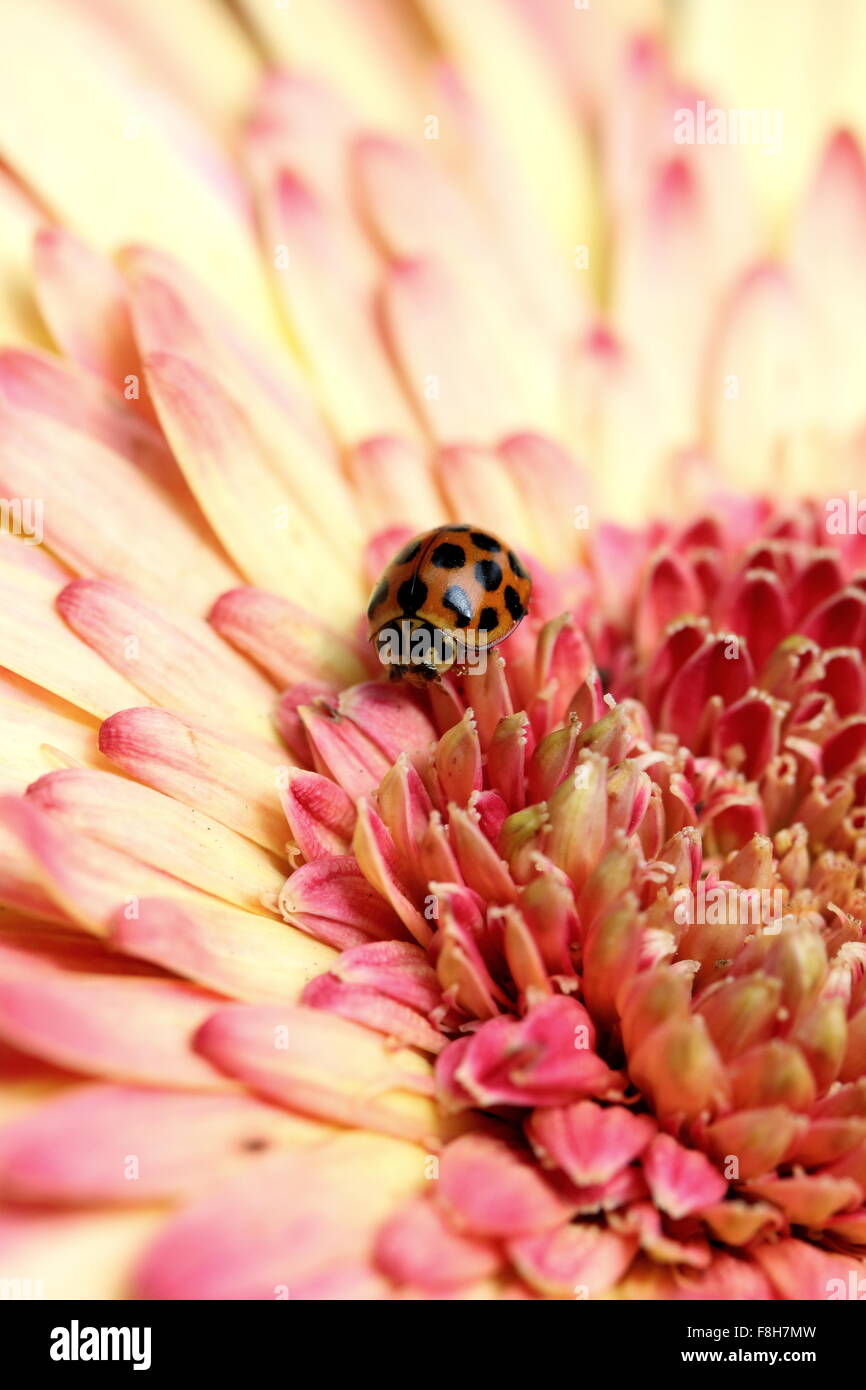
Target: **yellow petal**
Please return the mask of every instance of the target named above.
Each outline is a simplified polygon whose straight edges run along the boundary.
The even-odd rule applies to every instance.
[[[389,435],[380,435],[363,442],[347,458],[347,469],[354,484],[372,535],[381,529],[383,519],[387,518],[389,524],[408,526],[418,532],[445,522],[449,516],[456,517],[457,513],[446,508],[421,445]]]
[[[168,353],[153,353],[147,360],[149,382],[163,425],[189,483],[209,521],[246,577],[254,584],[292,598],[334,622],[346,624],[357,616],[361,585],[343,565],[343,557],[330,546],[327,536],[317,532],[298,508],[287,485],[281,480],[268,452],[242,408],[219,383],[188,360]]]
[[[730,297],[709,357],[705,385],[705,407],[710,450],[730,484],[749,489],[756,477],[772,488],[795,493],[814,491],[816,476],[827,478],[832,466],[817,430],[821,416],[819,363],[816,356],[817,339],[810,309],[795,281],[779,267],[762,264],[741,280]]]
[[[373,125],[406,130],[417,118],[413,86],[417,78],[418,56],[402,30],[400,10],[376,0],[290,0],[286,3],[262,3],[258,0],[240,0],[240,6],[274,62],[328,81],[338,91],[346,93]]]
[[[466,83],[485,107],[516,162],[532,201],[564,252],[570,253],[576,242],[590,244],[594,241],[595,195],[588,144],[581,125],[528,34],[515,7],[501,5],[492,0],[421,0],[422,7],[446,49],[455,59]]]
[[[537,534],[523,502],[523,498],[503,459],[494,452],[453,445],[440,451],[435,462],[436,474],[453,514],[502,536],[519,549],[527,549],[540,556],[544,553],[543,537]]]
[[[64,229],[44,226],[35,240],[34,263],[40,308],[59,349],[89,371],[100,377],[117,393],[122,392],[131,374],[141,375],[133,339],[123,280],[113,263]]]
[[[559,423],[559,373],[557,369],[558,343],[526,303],[500,252],[499,242],[459,182],[432,159],[435,141],[427,146],[432,155],[426,158],[420,149],[406,143],[369,137],[357,143],[354,155],[364,213],[394,260],[433,258],[443,262],[459,287],[466,321],[476,324],[507,363],[510,378],[520,381],[536,426],[556,429]]]
[[[0,342],[25,345],[48,345],[50,341],[39,314],[33,294],[32,277],[32,241],[42,219],[38,210],[4,171],[0,169],[0,302]]]
[[[0,561],[0,646],[5,664],[13,671],[99,718],[139,701],[140,697],[135,688],[71,632],[55,609],[56,585],[51,579],[4,559]]]
[[[389,332],[405,378],[419,412],[424,416],[432,433],[443,442],[463,440],[492,445],[507,434],[536,426],[544,430],[549,422],[516,364],[489,335],[461,294],[459,285],[443,266],[432,260],[396,263],[388,272],[385,307]]]
[[[264,197],[264,221],[268,243],[266,253],[273,264],[276,288],[321,392],[326,412],[340,438],[352,442],[381,431],[412,435],[418,428],[401,390],[376,327],[373,298],[366,283],[366,266],[359,265],[350,229],[295,174],[284,171]]]
[[[99,737],[101,751],[116,766],[145,783],[196,808],[239,833],[276,852],[283,853],[289,834],[277,795],[280,769],[290,763],[288,752],[282,756],[267,747],[244,746],[235,738],[225,739],[203,726],[201,721],[184,718],[161,709],[142,707],[125,709],[102,724]]]
[[[216,635],[212,627],[200,619],[166,610],[143,601],[134,591],[100,580],[77,580],[66,586],[57,598],[57,607],[70,629],[152,702],[195,717],[203,715],[227,731],[234,726],[253,738],[278,745],[271,717],[277,694],[271,684]]]
[[[0,1209],[0,1237],[4,1274],[28,1280],[41,1291],[36,1295],[50,1300],[79,1299],[121,1299],[129,1297],[133,1267],[166,1219],[166,1207],[147,1207],[125,1211],[48,1212],[19,1206]]]
[[[280,892],[286,872],[266,850],[191,806],[134,781],[105,772],[72,767],[41,778],[29,790],[27,799],[82,833],[217,897],[253,912],[261,912],[263,894]]]
[[[123,45],[126,53],[138,60],[150,81],[160,81],[181,100],[198,108],[209,125],[224,127],[229,135],[246,112],[261,66],[252,41],[227,7],[204,0],[188,0],[172,9],[170,24],[162,7],[141,5],[138,0],[113,0],[109,7],[88,4],[88,10],[110,30]]]
[[[22,791],[33,780],[62,766],[78,763],[93,767],[103,762],[97,746],[97,720],[60,701],[52,701],[46,691],[44,699],[34,686],[34,698],[22,697],[4,680],[0,700],[0,785],[3,791]]]
[[[120,259],[130,282],[131,302],[138,345],[144,353],[168,352],[189,359],[221,384],[229,394],[243,403],[243,409],[268,451],[271,467],[312,521],[332,537],[347,560],[360,549],[363,538],[354,513],[351,495],[340,472],[338,454],[320,416],[311,388],[286,354],[275,355],[267,346],[246,333],[236,318],[220,311],[211,294],[171,258],[140,248],[127,248]]]
[[[173,252],[229,295],[245,317],[263,328],[275,342],[280,338],[239,189],[231,172],[205,133],[164,91],[144,81],[141,71],[107,31],[88,21],[82,10],[61,0],[36,0],[25,6],[4,6],[0,12],[0,88],[4,93],[0,122],[0,153],[40,196],[57,217],[99,249],[111,251],[134,236]]]
[[[181,502],[155,471],[137,466],[120,452],[66,423],[0,403],[0,484],[5,498],[42,499],[45,542],[79,574],[110,576],[154,597],[200,611],[208,608],[217,593],[236,583],[236,573],[217,550],[210,534],[202,531],[200,518],[190,518],[188,497]],[[129,544],[130,524],[135,526],[135,545]]]
[[[114,946],[232,998],[254,1003],[297,1003],[308,982],[333,967],[338,955],[332,948],[285,923],[216,903],[144,898],[138,905],[138,915],[130,918],[122,909],[114,914],[109,935]]]
[[[602,328],[585,337],[567,366],[566,395],[569,417],[569,438],[577,456],[588,461],[599,490],[601,507],[606,515],[634,523],[644,520],[655,493],[655,479],[671,448],[650,383],[628,349]]]
[[[827,131],[831,109],[844,122],[856,71],[861,68],[862,39],[857,43],[859,23],[850,24],[863,6],[844,4],[834,11],[833,24],[827,25],[825,12],[807,0],[789,0],[781,29],[779,9],[773,0],[733,0],[720,6],[711,0],[700,0],[675,9],[671,37],[674,60],[687,81],[710,95],[709,105],[728,111],[733,109],[766,114],[768,134],[773,138],[778,115],[781,138],[749,140],[742,146],[755,189],[778,236],[813,166]],[[837,106],[841,82],[848,88]],[[808,80],[809,100],[803,100],[804,82]]]

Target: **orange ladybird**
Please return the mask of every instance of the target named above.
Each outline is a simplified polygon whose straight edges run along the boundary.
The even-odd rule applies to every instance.
[[[392,679],[405,678],[418,685],[434,679],[455,665],[471,665],[485,652],[509,636],[527,612],[532,581],[513,550],[494,535],[469,524],[438,527],[411,540],[393,557],[375,586],[368,605],[369,637]]]

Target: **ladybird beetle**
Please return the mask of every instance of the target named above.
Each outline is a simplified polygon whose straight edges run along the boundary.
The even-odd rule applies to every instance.
[[[468,664],[510,635],[527,612],[532,581],[514,552],[493,534],[467,524],[437,527],[412,539],[392,558],[372,592],[367,611],[369,622],[368,635],[391,679],[405,678],[418,686],[435,679],[455,665]]]

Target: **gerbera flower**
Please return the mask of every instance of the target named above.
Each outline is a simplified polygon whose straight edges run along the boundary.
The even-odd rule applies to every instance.
[[[866,1233],[866,944],[863,940],[866,791],[866,570],[855,483],[866,434],[859,372],[866,186],[861,147],[861,6],[822,28],[813,6],[792,4],[784,43],[762,32],[764,6],[610,4],[586,11],[540,0],[219,4],[198,0],[165,11],[128,0],[40,0],[0,11],[0,271],[4,278],[0,395],[2,781],[0,816],[0,1279],[52,1298],[822,1298],[861,1270]],[[502,533],[533,575],[532,611],[480,674],[450,675],[424,692],[385,682],[364,634],[364,604],[381,568],[408,538],[450,519]],[[774,151],[675,140],[712,100],[720,111],[782,112],[785,137]],[[785,97],[788,72],[821,74],[832,57],[833,89],[799,105]]]

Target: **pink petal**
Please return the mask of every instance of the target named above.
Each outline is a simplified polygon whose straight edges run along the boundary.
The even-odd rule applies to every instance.
[[[261,912],[263,895],[280,892],[285,876],[265,850],[194,808],[132,780],[109,773],[70,766],[42,777],[29,786],[25,800],[49,814],[51,823],[63,825],[124,855],[130,855],[174,878],[254,912]]]
[[[569,876],[577,892],[581,889],[600,856],[606,833],[607,805],[606,761],[598,755],[584,751],[573,774],[566,779],[550,797],[548,805],[553,828],[545,849],[552,861]]]
[[[729,1246],[747,1246],[759,1235],[768,1235],[781,1228],[784,1223],[781,1211],[765,1202],[748,1202],[735,1199],[720,1202],[702,1210],[701,1219],[718,1240]]]
[[[57,608],[71,628],[109,663],[156,704],[198,717],[205,707],[209,716],[221,725],[236,726],[259,739],[275,740],[269,712],[275,694],[270,684],[218,638],[204,621],[167,613],[141,599],[136,593],[104,580],[76,580],[58,595]]]
[[[359,726],[382,751],[390,764],[405,752],[413,761],[415,755],[425,752],[436,738],[432,723],[409,687],[378,682],[364,682],[345,689],[340,695],[337,706],[339,714]]]
[[[432,1198],[418,1197],[396,1212],[380,1231],[375,1250],[375,1262],[395,1283],[413,1285],[426,1290],[440,1290],[481,1280],[495,1273],[502,1263],[502,1257],[493,1244],[455,1231],[445,1221],[439,1204]]]
[[[293,836],[301,852],[307,860],[345,855],[350,847],[355,821],[355,809],[353,801],[336,783],[313,772],[291,769],[287,772],[287,786],[281,792],[281,801]]]
[[[781,1178],[772,1176],[764,1179],[753,1179],[745,1190],[777,1206],[792,1224],[820,1230],[837,1213],[854,1209],[860,1205],[863,1195],[860,1185],[850,1178],[839,1178],[821,1174],[813,1174]]]
[[[564,1105],[584,1095],[604,1095],[616,1089],[619,1079],[593,1050],[594,1029],[588,1014],[578,1002],[562,995],[536,1005],[520,1020],[505,1016],[488,1021],[472,1035],[455,1077],[479,1106],[508,1105]]]
[[[373,943],[344,951],[331,969],[331,973],[344,982],[373,985],[380,992],[425,1014],[429,1014],[441,1004],[441,994],[436,975],[425,952],[413,943],[398,941],[386,941]]]
[[[165,1221],[165,1210],[151,1206],[122,1212],[114,1208],[61,1211],[54,1208],[9,1205],[0,1210],[0,1256],[6,1269],[22,1270],[22,1277],[40,1281],[33,1286],[42,1292],[36,1295],[51,1299],[78,1299],[118,1300],[130,1297],[130,1271]]]
[[[504,862],[498,855],[481,829],[478,816],[472,810],[466,811],[452,803],[449,807],[448,821],[451,839],[463,879],[468,887],[486,901],[506,903],[517,901],[517,889]]]
[[[351,236],[351,225],[337,217],[335,210],[290,168],[280,167],[274,188],[267,190],[264,212],[269,244],[288,246],[287,264],[276,277],[278,290],[302,347],[316,364],[317,382],[324,405],[342,438],[353,443],[382,431],[400,436],[415,434],[415,422],[395,378],[367,302],[362,272]]]
[[[642,1249],[655,1261],[662,1264],[682,1265],[697,1269],[706,1269],[712,1261],[712,1249],[702,1236],[681,1241],[664,1233],[661,1214],[650,1202],[638,1202],[611,1219],[617,1230],[638,1236]]]
[[[250,406],[231,393],[216,372],[173,352],[151,351],[145,359],[149,385],[170,444],[202,511],[248,582],[291,599],[312,612],[320,613],[324,622],[346,623],[357,608],[359,593],[348,555],[352,541],[346,536],[346,549],[335,550],[326,546],[323,528],[314,527],[279,472],[274,454],[254,422]],[[328,461],[315,455],[317,467],[327,479]]]
[[[395,436],[379,435],[360,442],[347,458],[348,472],[372,528],[380,526],[383,515],[393,518],[412,535],[447,521],[446,508],[436,488],[426,455],[420,446]]]
[[[35,798],[4,797],[0,802],[0,821],[15,842],[19,858],[23,846],[52,902],[87,930],[104,936],[111,915],[120,906],[132,914],[140,898],[149,895],[195,897],[193,890],[184,888],[176,879],[74,830],[39,807]],[[39,907],[34,899],[14,883],[9,898],[25,911]]]
[[[642,1158],[643,1168],[655,1205],[676,1220],[722,1200],[728,1189],[727,1181],[701,1152],[687,1149],[665,1134],[656,1134]]]
[[[527,377],[519,379],[501,349],[485,332],[483,323],[473,318],[469,327],[461,310],[462,296],[456,279],[441,262],[429,259],[404,259],[391,265],[384,300],[387,331],[415,405],[438,440],[451,441],[455,439],[492,443],[507,435],[534,426],[545,429],[548,422],[529,398]],[[481,470],[495,500],[503,484],[514,488],[504,471],[501,481],[495,477],[501,465],[491,455],[484,461],[476,454],[474,466],[466,467],[470,457],[461,447],[455,470],[480,484]],[[496,529],[497,517],[474,510],[476,523]],[[431,371],[436,374],[438,389],[435,393],[424,389]],[[484,498],[484,486],[479,486],[476,502]],[[501,389],[507,379],[508,390]]]
[[[753,666],[748,653],[733,636],[720,636],[707,638],[704,645],[681,667],[671,682],[665,697],[660,717],[661,727],[673,730],[684,744],[698,752],[706,725],[705,711],[711,696],[718,695],[726,706],[741,697],[753,682],[754,676]]]
[[[687,616],[700,614],[704,605],[694,573],[687,561],[671,552],[663,551],[653,558],[643,578],[635,622],[636,640],[644,658],[652,653],[670,623]]]
[[[474,719],[471,711],[467,711],[462,720],[442,736],[436,749],[435,766],[445,799],[453,801],[462,806],[467,803],[472,792],[482,788],[481,752]]]
[[[41,312],[49,325],[54,339],[65,354],[118,390],[122,384],[117,367],[123,363],[124,373],[141,375],[140,364],[134,342],[123,279],[110,260],[95,253],[83,242],[62,227],[42,227],[35,241],[34,258]]]
[[[307,611],[285,598],[254,588],[233,588],[218,598],[209,615],[210,622],[225,639],[255,662],[281,686],[312,678],[342,686],[362,677],[363,668],[356,654],[346,641],[328,630],[313,611]]]
[[[354,856],[315,859],[294,872],[286,882],[280,896],[279,906],[286,920],[306,932],[341,949],[361,945],[372,938],[388,940],[401,932],[401,923],[386,901],[362,874]]]
[[[639,1156],[657,1130],[651,1117],[634,1115],[622,1106],[603,1107],[591,1101],[580,1101],[565,1108],[539,1108],[533,1111],[528,1127],[530,1141],[544,1163],[558,1166],[579,1186],[604,1184]]]
[[[134,915],[121,908],[110,919],[109,940],[114,947],[135,957],[150,961],[230,998],[253,1002],[295,1002],[311,979],[331,964],[334,958],[329,947],[282,922],[205,899],[200,903],[172,901],[158,898],[142,898]]]
[[[446,1146],[440,1160],[439,1196],[459,1230],[477,1236],[505,1239],[546,1230],[570,1219],[571,1208],[544,1177],[539,1169],[508,1144],[486,1136],[466,1135]]]
[[[494,731],[488,748],[487,761],[487,773],[491,784],[514,810],[521,810],[526,803],[527,752],[530,742],[528,721],[524,712],[501,718]]]
[[[785,1239],[773,1243],[767,1242],[755,1247],[752,1257],[768,1277],[779,1298],[787,1300],[818,1300],[860,1298],[860,1281],[866,1274],[866,1264],[850,1255],[831,1253],[803,1240]]]
[[[637,1239],[582,1222],[564,1225],[553,1231],[538,1235],[525,1236],[509,1243],[508,1253],[522,1277],[546,1297],[563,1299],[579,1297],[592,1298],[602,1295],[618,1281],[628,1268],[638,1247]]]
[[[93,1201],[136,1203],[188,1194],[275,1148],[320,1142],[329,1131],[245,1096],[190,1094],[105,1084],[75,1088],[7,1126],[0,1136],[0,1190],[17,1200],[71,1203]]]
[[[407,1051],[396,1052],[370,1030],[345,1019],[310,1008],[293,1006],[237,1006],[213,1013],[197,1036],[196,1045],[200,1053],[226,1072],[270,1100],[321,1119],[420,1140],[435,1134],[437,1119],[426,1096],[430,1089],[429,1068],[418,1056]]]
[[[186,1208],[163,1228],[140,1263],[135,1281],[135,1295],[147,1299],[292,1299],[296,1288],[314,1287],[324,1279],[332,1286],[351,1273],[350,1287],[357,1287],[357,1264],[371,1265],[376,1236],[383,1222],[422,1182],[421,1152],[409,1146],[368,1134],[352,1134],[305,1152],[266,1156]],[[358,1202],[359,1183],[366,1197]]]
[[[376,789],[390,767],[389,760],[374,741],[354,722],[319,702],[315,705],[301,706],[299,712],[307,737],[316,757],[317,765],[338,783],[352,800],[364,797]]]
[[[45,538],[54,553],[78,573],[122,580],[143,593],[199,613],[213,601],[213,594],[236,583],[236,573],[188,500],[178,501],[176,482],[166,485],[165,472],[173,479],[177,472],[156,437],[155,455],[163,461],[156,469],[139,466],[134,456],[140,451],[146,458],[150,443],[105,443],[85,432],[88,403],[83,420],[77,420],[73,410],[71,424],[61,423],[30,410],[4,412],[4,428],[0,456],[0,478],[7,497],[37,497],[47,499],[44,521]],[[137,520],[137,544],[131,548],[124,540],[130,514]]]
[[[401,753],[394,765],[386,775],[378,790],[378,810],[392,838],[399,859],[400,873],[410,887],[417,892],[425,891],[426,881],[419,862],[419,848],[427,827],[432,804],[419,774],[405,753]]]
[[[222,1001],[177,981],[137,978],[60,975],[35,972],[0,981],[0,1032],[11,1043],[70,1070],[98,1075],[111,1079],[177,1087],[220,1091],[232,1088],[218,1071],[193,1050],[192,1042],[198,1028]]]
[[[446,1041],[442,1034],[416,1012],[381,993],[371,986],[348,984],[327,973],[310,982],[303,992],[302,1001],[307,1007],[316,1008],[355,1022],[384,1035],[387,1039],[428,1052],[437,1053],[441,1051]]]
[[[128,678],[118,673],[71,632],[55,609],[58,584],[54,578],[31,568],[13,564],[4,551],[4,560],[0,567],[0,640],[3,644],[5,665],[18,675],[92,715],[101,718],[138,700],[134,686]],[[9,432],[4,429],[0,441],[0,453]]]
[[[124,710],[102,724],[99,737],[100,750],[111,762],[137,779],[200,810],[272,850],[285,852],[286,828],[277,793],[278,756],[274,753],[273,762],[257,753],[201,729],[184,718],[164,710],[138,708]]]
[[[364,798],[359,804],[353,844],[354,853],[366,878],[388,903],[414,938],[423,946],[428,946],[432,939],[432,932],[427,922],[409,898],[400,880],[398,858],[394,844],[383,822]]]

